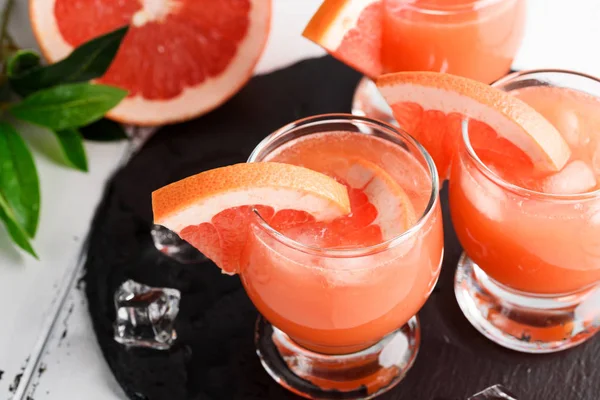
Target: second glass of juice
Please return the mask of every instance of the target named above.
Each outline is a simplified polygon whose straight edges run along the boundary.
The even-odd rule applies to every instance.
[[[308,222],[306,215],[298,214],[287,224],[263,223],[258,217],[242,262],[241,277],[245,289],[262,316],[257,323],[256,343],[263,366],[276,381],[296,393],[312,399],[369,399],[385,391],[400,381],[415,359],[420,340],[419,323],[415,316],[432,291],[439,275],[443,253],[443,229],[438,194],[438,178],[434,164],[423,148],[408,135],[378,121],[349,115],[326,115],[304,119],[285,126],[260,142],[248,162],[272,161],[299,165],[330,175],[348,187],[352,211],[350,215],[328,222]]]
[[[523,36],[525,21],[525,0],[383,0],[383,29],[382,60],[384,72],[415,71],[432,71],[449,73],[488,83],[495,81],[508,73]]]
[[[570,159],[560,171],[552,173],[537,170],[528,158],[504,157],[501,163],[486,163],[486,153],[477,154],[469,138],[472,130],[485,128],[474,120],[464,124],[460,151],[452,165],[450,184],[450,205],[453,224],[465,252],[457,269],[455,291],[459,304],[469,321],[481,332],[496,343],[515,350],[533,353],[554,352],[574,346],[592,337],[600,328],[600,80],[570,71],[541,70],[516,73],[494,84],[528,103],[550,121],[558,130],[571,150]]]
[[[523,38],[525,26],[526,0],[382,0],[382,15],[383,23],[381,57],[383,73],[389,73],[405,71],[430,71],[454,74],[487,83],[491,83],[507,74]],[[366,115],[389,121],[393,120],[385,103],[379,97],[375,86],[370,79],[365,78],[360,82],[354,97],[354,110],[360,115]]]

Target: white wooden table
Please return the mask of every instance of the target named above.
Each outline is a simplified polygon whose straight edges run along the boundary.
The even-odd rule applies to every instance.
[[[95,208],[101,196],[105,182],[126,154],[127,143],[86,143],[91,172],[83,174],[64,167],[46,154],[57,154],[53,142],[42,141],[30,132],[41,180],[42,200],[40,229],[34,243],[40,257],[37,261],[17,251],[9,242],[4,231],[0,227],[0,300],[4,306],[0,337],[0,398],[31,399],[76,400],[84,398],[90,400],[126,399],[103,359],[91,326],[83,293],[68,281],[77,266],[77,260]],[[529,0],[528,26],[524,43],[515,63],[515,68],[565,68],[600,75],[600,55],[596,43],[600,35],[600,2],[593,0]],[[320,0],[274,0],[274,15],[272,29],[267,47],[256,73],[266,73],[301,59],[324,54],[319,48],[300,36],[302,29],[319,4]],[[26,0],[18,0],[11,28],[21,46],[35,46],[28,24]],[[25,371],[19,385],[17,377]]]

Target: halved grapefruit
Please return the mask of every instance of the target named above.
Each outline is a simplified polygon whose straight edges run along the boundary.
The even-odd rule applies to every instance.
[[[393,110],[394,116],[402,128],[419,140],[432,156],[437,166],[441,179],[447,178],[449,169],[459,143],[462,121],[466,115],[469,119],[469,137],[474,150],[485,163],[508,165],[530,165],[541,171],[559,171],[568,161],[571,153],[570,148],[556,128],[540,114],[524,102],[508,93],[473,80],[448,74],[433,72],[400,72],[379,77],[376,83],[381,93]],[[499,164],[493,161],[500,159]]]
[[[383,18],[382,9],[382,0],[325,0],[319,9],[312,18],[302,35],[319,45],[336,58],[373,79],[382,73],[381,59],[382,23]]]
[[[141,125],[158,125],[172,123],[193,118],[214,109],[236,93],[249,79],[265,45],[270,27],[271,0],[76,0],[30,0],[30,18],[34,33],[44,55],[50,63],[66,57],[77,45],[127,24],[131,26],[112,65],[99,82],[120,87],[129,91],[130,95],[108,114],[110,118],[126,123]]]

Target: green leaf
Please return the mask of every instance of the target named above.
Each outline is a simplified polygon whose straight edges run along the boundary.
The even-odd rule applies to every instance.
[[[127,95],[126,91],[112,86],[84,83],[61,85],[39,91],[27,97],[22,101],[11,106],[8,110],[16,118],[57,131],[85,126],[99,119],[108,111],[118,104]]]
[[[18,224],[23,227],[29,237],[35,236],[39,219],[40,201],[40,195],[39,180],[33,158],[27,146],[17,131],[9,123],[0,121],[0,192],[14,215]]]
[[[0,220],[4,221],[6,228],[14,243],[37,259],[38,257],[33,248],[26,233],[16,220],[15,216],[8,203],[0,192]]]
[[[103,118],[91,124],[81,128],[79,130],[84,139],[94,141],[109,141],[124,140],[128,138],[123,128],[119,123]]]
[[[88,171],[88,164],[82,136],[78,130],[74,128],[54,132],[59,142],[61,148],[66,159],[77,169],[86,172]]]
[[[40,57],[38,53],[33,50],[27,49],[19,50],[12,56],[8,60],[6,64],[6,72],[9,77],[15,77],[40,66]]]
[[[38,90],[58,85],[58,84],[84,82],[101,77],[106,72],[113,60],[128,29],[128,25],[89,41],[79,46],[66,58],[54,64],[47,66],[39,66],[25,70],[21,69],[11,74],[10,69],[8,74],[11,85],[16,92],[23,96],[30,94]]]

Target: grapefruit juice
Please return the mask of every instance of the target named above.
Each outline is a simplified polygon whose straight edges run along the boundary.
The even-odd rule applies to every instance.
[[[298,229],[281,229],[285,239],[258,224],[241,276],[249,296],[264,317],[303,346],[320,352],[337,354],[353,352],[367,347],[404,324],[417,313],[431,292],[439,274],[443,243],[439,204],[430,205],[433,178],[424,161],[397,144],[379,137],[346,131],[330,131],[297,137],[266,154],[262,160],[289,163],[313,169],[331,176],[348,186],[352,209],[350,218]]]
[[[567,294],[600,282],[600,196],[598,192],[600,179],[600,132],[594,129],[600,126],[600,100],[584,93],[564,88],[538,86],[516,90],[512,93],[526,101],[553,122],[570,145],[572,152],[571,159],[559,173],[538,173],[533,167],[524,166],[519,171],[512,167],[507,170],[498,165],[486,165],[502,178],[527,190],[508,190],[499,185],[482,170],[478,170],[474,162],[465,156],[456,165],[452,174],[452,207],[455,227],[468,254],[494,279],[509,287],[525,292],[543,294]]]
[[[486,316],[493,326],[483,326],[484,333],[508,347],[530,352],[540,352],[561,350],[581,342],[594,333],[600,325],[600,100],[600,81],[584,75],[562,71],[534,71],[514,75],[498,82],[497,86],[524,100],[555,126],[571,149],[570,159],[559,172],[541,172],[531,163],[518,162],[507,158],[495,163],[482,162],[483,155],[474,152],[468,137],[470,123],[465,125],[460,152],[452,166],[450,185],[450,205],[453,224],[465,252],[457,276],[459,304],[466,297],[462,284],[471,279],[478,281],[477,286],[493,288],[484,294],[470,295],[469,300],[500,298],[504,306],[486,304],[480,308],[499,311],[495,317]],[[467,305],[463,310],[468,316],[475,309]],[[471,277],[464,273],[466,268],[475,272]],[[483,327],[480,320],[473,323],[479,328]]]
[[[282,210],[267,223],[258,217],[243,257],[240,275],[248,295],[262,316],[257,323],[256,341],[259,355],[267,371],[288,389],[310,398],[331,398],[331,389],[344,393],[344,398],[353,399],[371,398],[389,389],[399,382],[414,362],[420,342],[420,328],[416,314],[431,293],[439,276],[443,253],[443,229],[438,194],[438,177],[432,160],[422,147],[407,134],[381,122],[351,115],[325,115],[305,119],[286,126],[265,139],[253,152],[249,162],[271,161],[301,166],[329,175],[347,187],[352,213],[334,220],[317,222],[298,212]]]
[[[415,71],[431,71],[444,72],[490,83],[508,73],[523,36],[525,21],[525,0],[384,0],[383,22],[382,61],[384,72]]]
[[[414,363],[420,342],[420,327],[416,314],[431,293],[439,276],[443,253],[443,234],[436,168],[430,156],[411,136],[382,122],[346,114],[331,114],[307,118],[288,124],[263,140],[255,149],[247,162],[207,170],[155,190],[152,194],[154,221],[174,232],[209,258],[226,274],[239,275],[249,297],[261,314],[256,324],[255,339],[257,354],[266,370],[278,383],[295,393],[311,399],[369,399],[388,390],[401,380]]]

